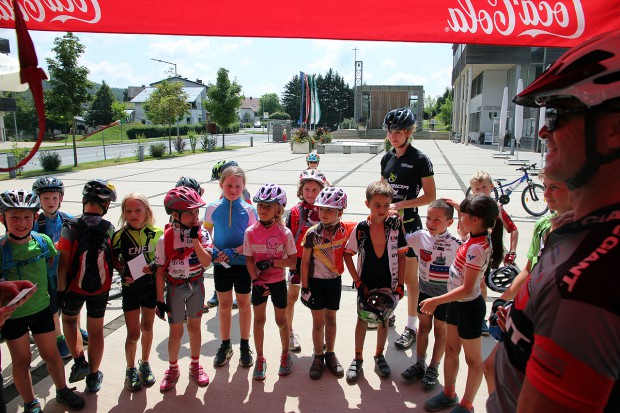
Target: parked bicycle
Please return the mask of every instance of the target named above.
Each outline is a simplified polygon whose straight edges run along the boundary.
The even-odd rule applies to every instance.
[[[450,139],[451,142],[456,143],[460,143],[461,139],[461,134],[456,132],[451,132]]]
[[[507,205],[510,201],[510,195],[525,182],[527,183],[522,192],[521,201],[523,207],[530,215],[537,216],[543,216],[549,209],[544,197],[544,186],[533,182],[528,171],[536,168],[536,163],[527,166],[518,168],[515,170],[522,172],[522,176],[508,183],[503,183],[507,179],[500,178],[494,180],[496,184],[493,190],[493,197],[502,205]],[[470,186],[466,193],[466,197],[470,196],[472,190]]]

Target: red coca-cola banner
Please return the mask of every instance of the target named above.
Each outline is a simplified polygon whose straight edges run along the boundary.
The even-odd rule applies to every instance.
[[[211,0],[162,1],[158,0],[18,0],[28,28],[32,30],[112,33],[299,38],[368,40],[511,45],[552,46],[571,47],[599,33],[619,28],[620,2],[616,0],[453,0],[383,2],[374,0],[341,1],[325,0],[298,3],[281,0],[259,1],[241,0],[234,2]],[[14,14],[11,0],[0,0],[0,27],[14,28]]]

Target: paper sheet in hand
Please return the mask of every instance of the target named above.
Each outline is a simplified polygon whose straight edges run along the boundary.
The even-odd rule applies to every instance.
[[[131,274],[133,279],[136,280],[144,275],[143,269],[147,264],[145,257],[142,253],[133,259],[127,262]]]
[[[7,305],[7,306],[11,306],[18,303],[21,299],[31,291],[34,287],[35,286],[28,288],[27,288],[20,291]]]

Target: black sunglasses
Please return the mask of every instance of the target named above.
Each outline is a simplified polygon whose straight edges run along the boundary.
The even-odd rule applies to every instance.
[[[545,114],[545,126],[548,131],[552,131],[558,128],[559,124],[559,120],[562,114],[573,113],[582,113],[586,111],[586,109],[580,108],[565,108],[561,107],[547,106]]]

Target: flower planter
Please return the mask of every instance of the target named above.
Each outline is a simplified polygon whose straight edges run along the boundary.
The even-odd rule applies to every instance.
[[[310,144],[309,142],[305,142],[301,143],[292,141],[292,153],[297,154],[305,154],[310,152]]]

